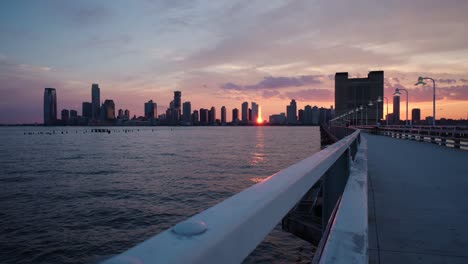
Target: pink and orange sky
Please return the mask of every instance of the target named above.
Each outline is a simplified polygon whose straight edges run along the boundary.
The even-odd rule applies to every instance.
[[[33,1],[19,1],[0,2],[0,123],[42,123],[42,97],[45,86],[57,88],[58,109],[77,109],[81,115],[81,102],[90,100],[91,83],[100,83],[102,99],[114,99],[117,108],[128,109],[137,116],[143,114],[143,103],[151,99],[158,103],[158,112],[162,113],[168,105],[175,89],[182,91],[182,101],[191,101],[193,109],[227,106],[229,121],[231,108],[239,107],[243,101],[255,101],[261,105],[263,119],[272,114],[283,112],[291,99],[295,99],[301,109],[306,105],[330,107],[334,100],[334,72],[348,71],[354,77],[366,77],[369,70],[385,70],[385,96],[389,98],[391,111],[392,94],[396,87],[409,89],[409,108],[421,108],[423,117],[432,114],[432,86],[414,86],[418,76],[428,76],[437,80],[437,117],[468,118],[468,37],[466,33],[468,1],[449,0],[377,1],[368,0],[238,1],[148,1],[61,1],[55,0]],[[405,113],[404,96],[401,107],[402,119]]]

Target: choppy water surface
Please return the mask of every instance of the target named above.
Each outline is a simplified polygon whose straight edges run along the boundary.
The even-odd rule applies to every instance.
[[[320,135],[317,127],[182,127],[110,128],[121,132],[103,133],[89,133],[90,128],[36,127],[16,127],[12,128],[0,128],[0,263],[93,263],[118,253],[223,200],[262,179],[320,150]],[[251,255],[245,262],[292,263],[309,263],[312,256],[313,246],[282,231],[278,226]],[[133,129],[132,133],[124,133],[121,129]],[[51,135],[37,133],[52,131],[56,133]]]

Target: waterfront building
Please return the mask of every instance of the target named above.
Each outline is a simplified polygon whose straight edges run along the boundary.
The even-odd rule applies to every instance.
[[[319,125],[319,119],[320,115],[319,112],[319,108],[317,106],[313,106],[315,107],[312,107],[312,124],[315,125]]]
[[[247,123],[249,121],[248,116],[248,102],[243,102],[242,105],[241,109],[242,111],[242,121],[243,123]]]
[[[199,112],[196,110],[194,110],[192,116],[192,123],[195,125],[199,125],[200,121],[199,123]]]
[[[190,125],[192,124],[191,107],[191,102],[184,102],[183,105],[183,112],[182,119],[183,125]]]
[[[124,115],[125,119],[129,120],[130,118],[130,112],[127,108],[124,112]]]
[[[45,88],[44,92],[43,105],[43,109],[44,125],[53,125],[56,123],[57,119],[57,104],[56,89],[54,88]]]
[[[88,102],[83,102],[82,105],[82,117],[90,119],[92,118],[92,103]]]
[[[63,109],[61,112],[61,121],[65,124],[69,122],[70,117],[70,113],[68,109]]]
[[[103,106],[102,104],[102,111],[105,113],[102,115],[103,119],[103,120],[110,121],[114,120],[115,118],[115,105],[113,100],[107,99],[104,102]]]
[[[208,124],[213,125],[215,124],[216,120],[216,110],[214,106],[208,111]]]
[[[100,89],[98,84],[92,84],[91,90],[92,96],[91,100],[92,106],[92,119],[97,120],[99,119],[100,115]]]
[[[238,123],[239,119],[239,110],[236,108],[235,107],[232,111],[232,122],[234,123]]]
[[[78,114],[76,110],[71,109],[70,112],[70,119],[77,118],[78,116]]]
[[[248,108],[248,121],[251,121],[252,119],[252,112],[251,108]]]
[[[310,105],[306,105],[303,112],[303,124],[308,125],[312,125],[313,123],[313,114],[312,107]]]
[[[149,119],[153,119],[157,117],[157,105],[155,101],[154,103],[152,99],[144,104],[144,114],[145,118]]]
[[[299,123],[304,124],[304,111],[303,109],[299,109],[298,112],[298,119]]]
[[[118,115],[117,118],[120,119],[124,119],[124,113],[123,109],[119,109],[118,111]]]
[[[174,92],[173,109],[174,109],[172,115],[173,113],[172,119],[172,123],[176,125],[181,121],[181,91],[176,91]]]
[[[297,122],[297,105],[295,100],[293,98],[290,103],[290,105],[288,105],[286,109],[287,117],[287,123],[290,124],[296,124]]]
[[[208,123],[208,109],[201,108],[199,112],[200,118],[200,124],[203,125],[207,125]]]
[[[272,125],[282,125],[286,124],[286,114],[284,113],[279,113],[281,114],[271,115],[269,117],[269,123]]]
[[[391,120],[393,124],[398,124],[400,121],[400,96],[393,96],[393,119]]]
[[[252,109],[250,121],[254,124],[257,123],[258,119],[259,111],[259,105],[257,103],[253,102],[251,104]]]
[[[421,110],[419,108],[416,108],[412,109],[412,123],[413,125],[420,124],[421,120]]]
[[[227,107],[223,106],[221,108],[221,124],[226,124],[226,108]]]
[[[361,106],[367,106],[370,101],[374,101],[374,106],[368,108],[368,115],[369,123],[372,124],[376,122],[377,116],[376,104],[375,101],[380,97],[383,101],[384,72],[382,71],[370,71],[367,78],[348,78],[348,72],[338,72],[335,76],[335,108],[336,115],[345,114]],[[383,102],[379,102],[378,105],[379,121],[383,115]]]

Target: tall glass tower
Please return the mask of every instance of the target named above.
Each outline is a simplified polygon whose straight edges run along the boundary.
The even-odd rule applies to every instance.
[[[100,115],[100,89],[98,84],[92,84],[92,92],[91,90],[92,96],[92,119],[97,120],[99,119]]]
[[[57,108],[56,89],[54,88],[45,88],[44,95],[44,108],[43,106],[44,113],[44,125],[53,125],[57,119]]]

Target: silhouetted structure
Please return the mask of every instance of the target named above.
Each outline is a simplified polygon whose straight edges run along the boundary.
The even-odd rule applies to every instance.
[[[200,121],[199,123],[199,112],[196,110],[194,110],[192,116],[192,123],[195,125],[199,125]]]
[[[100,116],[102,116],[104,121],[111,121],[115,120],[115,105],[113,100],[107,99],[103,103],[101,111],[104,113]]]
[[[397,95],[393,96],[393,112],[392,119],[388,119],[391,120],[393,124],[398,124],[400,121],[400,96],[395,96]]]
[[[247,123],[249,121],[248,117],[249,115],[248,106],[248,102],[243,102],[242,105],[242,121],[243,123]]]
[[[345,114],[354,109],[361,106],[367,106],[370,101],[376,101],[379,97],[383,100],[384,71],[373,71],[368,73],[368,78],[353,78],[349,79],[347,72],[336,73],[335,78],[335,99],[336,115]],[[368,119],[370,124],[375,124],[377,117],[375,102],[373,107],[368,107]],[[381,101],[378,105],[379,121],[383,115],[383,104]]]
[[[208,111],[208,124],[213,125],[215,124],[216,120],[216,110],[214,106]]]
[[[420,124],[421,122],[421,110],[419,108],[416,108],[412,109],[412,123],[413,125]]]
[[[201,108],[199,113],[200,115],[200,124],[203,125],[207,125],[208,123],[208,109]]]
[[[297,105],[295,100],[293,98],[290,103],[290,105],[288,105],[286,109],[287,117],[287,123],[290,124],[296,124],[297,122]]]
[[[251,104],[252,109],[250,121],[255,124],[258,120],[259,110],[259,105],[257,103],[253,102]]]
[[[92,103],[88,102],[83,102],[82,105],[82,117],[90,119],[92,118]]]
[[[57,119],[57,101],[56,92],[55,88],[45,88],[43,102],[44,125],[53,125],[56,123]]]
[[[236,108],[235,107],[232,111],[232,122],[234,123],[238,123],[239,119],[239,110]]]
[[[64,108],[61,112],[61,119],[64,124],[67,124],[68,123],[70,118],[70,114],[69,110],[65,109]]]
[[[144,104],[144,116],[148,119],[153,119],[157,117],[157,104],[151,100]]]
[[[191,102],[184,102],[183,105],[183,110],[182,121],[183,125],[190,125],[192,124],[191,107]]]
[[[221,108],[221,124],[226,124],[226,108],[227,107],[223,106]]]
[[[313,114],[312,107],[310,105],[306,105],[303,112],[303,124],[310,125],[314,124],[313,123]]]
[[[91,88],[92,98],[92,119],[97,120],[99,119],[100,115],[100,89],[98,84],[92,84],[92,90]]]

